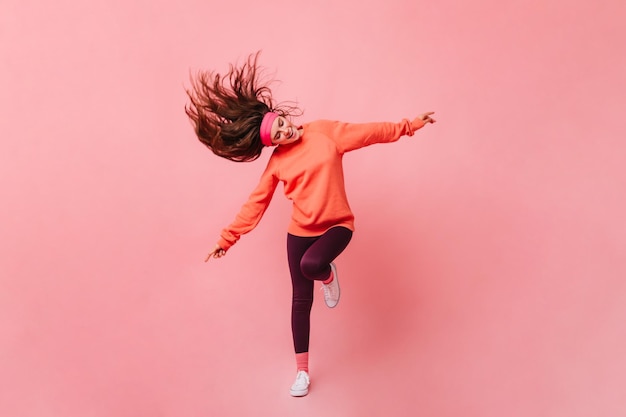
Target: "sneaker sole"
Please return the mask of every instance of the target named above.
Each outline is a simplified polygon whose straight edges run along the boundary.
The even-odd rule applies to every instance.
[[[308,389],[304,389],[306,390],[297,390],[299,391],[290,390],[290,395],[294,397],[299,397],[306,396],[308,393]]]

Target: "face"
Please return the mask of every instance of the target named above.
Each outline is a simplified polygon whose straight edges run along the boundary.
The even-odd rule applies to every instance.
[[[295,142],[301,138],[302,130],[292,123],[289,120],[282,116],[278,116],[273,122],[271,129],[271,133],[272,143],[276,145],[284,145],[289,144]]]

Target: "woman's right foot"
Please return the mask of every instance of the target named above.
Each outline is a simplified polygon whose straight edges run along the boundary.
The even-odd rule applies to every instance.
[[[309,374],[305,371],[301,370],[297,374],[296,379],[291,387],[290,392],[291,396],[300,397],[304,396],[308,394],[308,388],[310,384]]]

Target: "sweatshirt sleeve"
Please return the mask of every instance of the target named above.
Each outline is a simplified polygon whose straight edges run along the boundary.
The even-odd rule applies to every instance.
[[[327,121],[321,122],[325,131],[336,143],[339,151],[343,153],[354,150],[377,143],[388,143],[397,141],[402,136],[412,136],[414,132],[424,126],[425,122],[418,118],[412,121],[405,119],[398,123],[387,122],[354,124],[334,121]]]
[[[231,224],[222,230],[218,244],[225,252],[239,240],[240,236],[251,231],[257,226],[270,203],[279,181],[272,169],[270,160],[257,186],[240,210],[235,219]]]

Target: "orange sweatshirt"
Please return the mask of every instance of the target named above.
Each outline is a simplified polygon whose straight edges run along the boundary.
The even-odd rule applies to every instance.
[[[300,140],[291,144],[277,146],[274,150],[257,186],[232,223],[222,231],[218,244],[222,249],[227,250],[239,240],[240,236],[251,231],[257,226],[268,206],[279,182],[283,183],[285,196],[292,201],[293,208],[291,221],[287,233],[298,236],[319,236],[331,227],[342,226],[354,231],[354,216],[349,206],[345,190],[342,162],[343,153],[377,143],[395,142],[403,135],[412,136],[415,131],[425,125],[421,119],[412,120],[404,119],[399,123],[377,123],[351,124],[334,121],[320,120],[303,125],[303,133]]]

